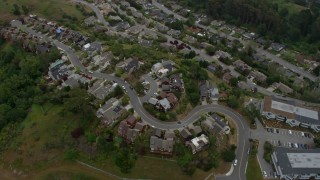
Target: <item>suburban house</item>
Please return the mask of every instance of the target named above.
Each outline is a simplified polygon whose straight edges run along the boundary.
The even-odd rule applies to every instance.
[[[169,77],[171,78],[164,77],[160,79],[160,85],[159,85],[162,89],[163,91],[168,92],[178,91],[182,92],[184,91],[184,87],[183,82],[181,76],[181,74],[174,74]]]
[[[114,86],[113,86],[110,84],[105,84],[105,81],[101,80],[99,80],[93,84],[93,86],[88,89],[88,92],[97,98],[101,100],[102,100],[114,90]]]
[[[230,84],[230,81],[233,77],[230,72],[227,72],[223,74],[222,80],[228,84]]]
[[[244,62],[242,60],[238,60],[234,62],[233,61],[233,66],[240,71],[248,74],[251,70],[252,68]]]
[[[293,93],[293,89],[292,89],[286,85],[281,82],[278,83],[276,82],[271,85],[276,89],[277,89],[283,93],[285,94],[289,94]]]
[[[170,103],[167,98],[166,98],[159,100],[156,106],[157,108],[158,109],[166,112],[167,111],[171,109],[172,108],[170,104]]]
[[[121,121],[118,130],[118,135],[122,137],[126,140],[127,143],[133,143],[135,139],[139,136],[139,134],[143,132],[146,127],[146,124],[142,122],[137,122],[136,116],[132,115],[125,120]]]
[[[176,91],[180,91],[180,92],[184,91],[184,88],[182,78],[181,79],[182,74],[174,74],[170,76],[171,84],[171,89],[172,89]]]
[[[173,62],[169,60],[165,61],[162,61],[160,64],[160,62],[153,65],[151,69],[152,73],[156,74],[157,76],[161,78],[165,76],[169,73],[173,71],[174,69],[174,62]]]
[[[101,43],[100,43],[96,41],[94,42],[85,44],[83,47],[83,50],[89,52],[101,52],[102,48],[102,47]]]
[[[174,142],[173,138],[171,138],[163,139],[156,136],[151,136],[150,139],[150,152],[152,153],[164,155],[172,155],[173,151]]]
[[[173,132],[169,131],[165,131],[163,134],[163,130],[155,128],[154,127],[152,135],[150,138],[150,150],[152,153],[164,155],[172,155],[173,150],[174,140],[175,136]]]
[[[175,38],[179,38],[180,34],[181,36],[181,31],[177,30],[169,29],[171,30],[167,31],[167,33],[170,37],[171,36]]]
[[[210,119],[212,120],[214,128],[215,129],[217,133],[229,134],[230,132],[230,128],[223,118],[217,114],[213,113],[210,117],[211,117]]]
[[[181,135],[184,139],[185,141],[189,141],[192,137],[192,134],[188,129],[184,128],[183,131],[182,129],[180,133]]]
[[[226,59],[227,58],[232,59],[232,57],[229,53],[224,51],[219,50],[215,52],[215,56],[219,59]]]
[[[66,80],[68,76],[69,74],[70,76],[71,72],[68,68],[66,64],[65,64],[63,60],[58,60],[55,62],[50,64],[48,74],[51,79],[56,81],[61,80]]]
[[[219,93],[218,88],[213,86],[210,82],[206,80],[207,81],[202,81],[199,83],[200,95],[202,101],[208,99],[206,98],[210,98],[214,101],[217,101],[218,99]]]
[[[255,71],[251,71],[249,75],[250,76],[254,78],[257,82],[265,82],[267,80],[267,76],[262,73],[258,71],[254,70]]]
[[[89,17],[84,20],[84,24],[87,26],[91,26],[95,24],[96,20],[96,17],[92,16]]]
[[[256,33],[250,32],[248,32],[241,35],[245,38],[245,39],[254,40],[258,37]]]
[[[191,150],[193,154],[197,154],[195,153],[199,152],[209,145],[209,140],[207,136],[203,134],[201,136],[197,137],[194,138],[189,141],[186,142],[186,146],[188,146]]]
[[[110,124],[114,122],[124,111],[123,107],[120,104],[119,100],[115,99],[116,98],[112,98],[108,100],[104,105],[100,107],[96,113],[96,116],[99,118],[103,118],[103,121]]]
[[[272,43],[271,46],[271,48],[275,51],[279,52],[283,50],[285,47],[285,45],[278,43]]]
[[[216,64],[210,64],[207,68],[210,72],[215,73],[217,71],[218,67]]]
[[[137,59],[133,58],[129,58],[121,62],[116,65],[117,68],[123,68],[125,72],[128,72],[126,73],[130,74],[136,70],[139,69],[140,65],[140,63]]]
[[[239,81],[237,84],[237,86],[241,89],[249,91],[252,89],[251,86],[247,84],[247,83],[243,81]]]

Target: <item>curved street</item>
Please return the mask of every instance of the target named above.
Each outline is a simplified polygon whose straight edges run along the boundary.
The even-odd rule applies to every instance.
[[[225,179],[236,180],[234,179],[244,180],[246,179],[245,174],[245,168],[247,160],[247,155],[246,150],[249,146],[249,142],[248,139],[249,135],[248,130],[249,128],[242,116],[233,110],[224,106],[220,105],[210,105],[198,106],[193,109],[183,120],[182,118],[180,125],[176,122],[167,122],[161,121],[155,118],[151,115],[143,108],[142,103],[137,95],[135,91],[130,89],[130,85],[120,78],[107,74],[97,72],[93,72],[90,76],[116,82],[120,85],[125,87],[130,98],[131,103],[135,111],[140,115],[143,120],[151,126],[166,130],[172,130],[182,128],[186,126],[191,123],[195,122],[203,113],[210,112],[218,112],[224,114],[232,119],[236,125],[237,139],[237,145],[236,156],[238,160],[238,166],[234,168],[233,173],[229,176],[222,175],[217,179]],[[78,58],[74,53],[73,49],[66,45],[56,40],[50,38],[44,35],[37,32],[32,29],[25,26],[18,20],[11,21],[11,25],[27,32],[35,36],[37,36],[47,41],[51,41],[57,48],[64,51],[67,55],[72,64],[77,68],[84,73],[89,73],[86,69],[81,63]]]

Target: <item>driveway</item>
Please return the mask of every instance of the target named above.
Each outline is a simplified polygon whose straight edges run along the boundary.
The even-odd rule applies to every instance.
[[[149,99],[154,96],[154,93],[156,93],[158,89],[158,87],[157,83],[150,75],[146,74],[147,75],[144,75],[141,77],[145,79],[145,81],[149,82],[150,86],[150,88],[146,95],[140,98],[141,101],[144,102],[148,102]]]

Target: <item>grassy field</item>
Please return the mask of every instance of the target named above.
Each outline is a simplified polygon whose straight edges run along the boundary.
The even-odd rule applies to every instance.
[[[27,117],[21,124],[23,128],[22,133],[12,141],[11,145],[4,155],[3,161],[5,166],[13,165],[13,168],[16,168],[24,172],[32,171],[44,167],[48,164],[61,159],[65,145],[73,141],[70,134],[73,129],[77,127],[78,121],[77,122],[78,117],[74,115],[68,114],[63,117],[59,115],[62,106],[53,106],[48,104],[43,107],[36,105],[32,105],[32,112],[29,113]],[[30,163],[34,166],[29,166]]]
[[[247,168],[246,175],[247,180],[263,180],[262,174],[259,164],[255,155],[250,155],[248,159],[248,164]]]
[[[31,179],[79,179],[83,178],[92,179],[112,179],[104,173],[79,164],[75,162],[64,161],[64,151],[68,150],[68,145],[74,141],[69,133],[78,126],[78,121],[80,117],[76,115],[68,114],[61,116],[61,106],[53,106],[48,104],[43,107],[36,105],[32,105],[32,110],[21,124],[24,127],[21,134],[13,140],[10,147],[1,158],[0,171],[0,178],[10,179],[14,179],[18,177],[23,177]],[[80,158],[80,160],[100,169],[111,173],[121,177],[130,178],[159,179],[193,179],[196,177],[200,179],[207,177],[210,172],[204,172],[198,169],[193,176],[188,176],[183,173],[178,165],[175,161],[170,161],[159,158],[139,157],[135,165],[130,174],[123,174],[114,164],[111,157],[101,163],[96,163],[84,160],[87,158]],[[15,175],[13,171],[17,172]]]
[[[75,17],[80,20],[84,19],[84,17],[81,12],[77,9],[76,8],[74,3],[73,3],[69,0],[0,0],[0,17],[1,15],[0,23],[2,23],[12,19],[16,17],[12,14],[13,6],[13,4],[16,4],[20,6],[24,5],[25,6],[30,8],[32,13],[45,17],[51,20],[56,20],[61,19],[64,13],[70,16]],[[21,13],[22,13],[21,7],[20,9]],[[87,7],[86,10],[88,10]]]
[[[283,8],[287,8],[289,13],[290,14],[294,14],[300,12],[302,10],[306,9],[306,7],[301,6],[297,4],[295,4],[295,3],[288,0],[276,0],[275,3],[277,3],[279,7],[279,10]]]

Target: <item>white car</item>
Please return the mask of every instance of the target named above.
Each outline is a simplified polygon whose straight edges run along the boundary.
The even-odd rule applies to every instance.
[[[267,176],[267,175],[266,171],[263,171],[263,177],[266,178]]]
[[[301,132],[301,136],[304,137],[305,136],[304,132]]]
[[[93,74],[93,71],[89,70],[88,72],[91,74]]]
[[[233,165],[236,166],[237,164],[237,159],[235,159]]]
[[[288,131],[290,135],[292,135],[292,131],[290,130]]]

